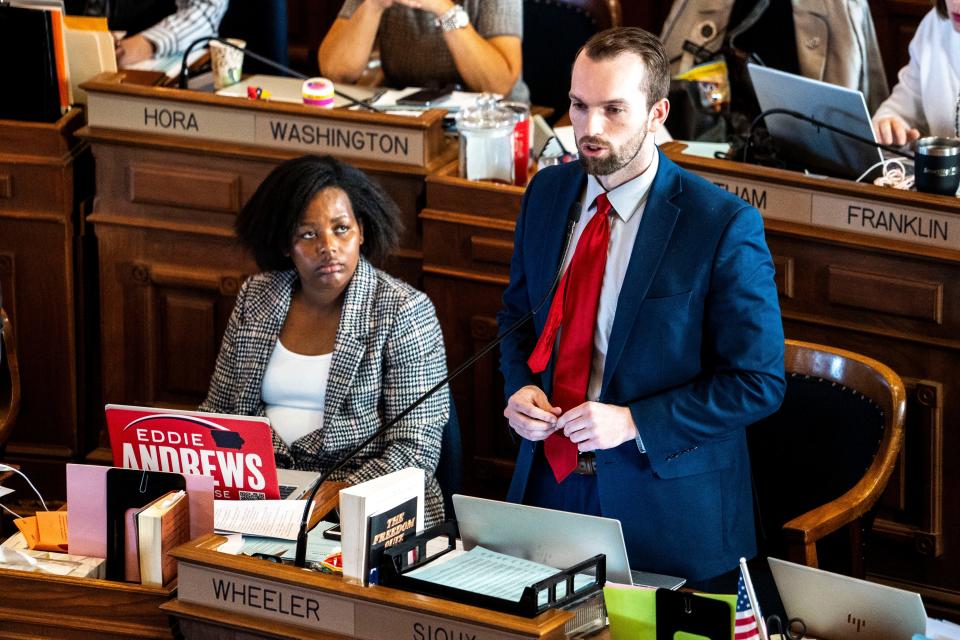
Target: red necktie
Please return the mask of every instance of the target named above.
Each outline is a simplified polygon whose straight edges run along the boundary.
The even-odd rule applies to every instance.
[[[585,402],[592,361],[594,331],[610,236],[609,214],[611,207],[606,195],[602,193],[596,199],[596,212],[586,226],[579,240],[573,257],[561,281],[552,302],[544,329],[527,363],[533,373],[539,373],[546,369],[559,329],[563,326],[553,372],[552,404],[566,411]],[[559,484],[577,467],[577,445],[569,440],[561,431],[551,433],[544,443],[544,453]]]

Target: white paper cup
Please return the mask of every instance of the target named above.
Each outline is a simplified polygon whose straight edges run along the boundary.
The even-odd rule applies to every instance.
[[[244,52],[217,41],[210,41],[209,45],[214,86],[218,90],[240,81],[241,77]],[[228,42],[242,48],[247,44],[244,40],[228,38]]]

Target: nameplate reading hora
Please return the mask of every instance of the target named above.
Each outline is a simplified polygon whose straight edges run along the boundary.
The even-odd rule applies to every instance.
[[[958,250],[960,246],[960,218],[931,211],[908,208],[891,203],[821,195],[813,196],[813,224],[897,240]]]

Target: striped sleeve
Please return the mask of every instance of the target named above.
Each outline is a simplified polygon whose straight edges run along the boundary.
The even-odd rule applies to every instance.
[[[216,35],[221,20],[227,8],[228,0],[176,0],[177,11],[141,33],[154,46],[156,58],[184,52],[191,42],[201,37]]]

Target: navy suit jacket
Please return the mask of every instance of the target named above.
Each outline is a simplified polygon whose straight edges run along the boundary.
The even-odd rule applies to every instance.
[[[777,410],[784,392],[783,335],[772,262],[759,212],[738,198],[684,170],[661,154],[621,291],[609,341],[599,402],[629,407],[647,453],[642,454],[633,439],[613,449],[597,451],[597,481],[602,514],[621,520],[632,567],[679,575],[695,580],[714,576],[735,567],[740,556],[751,557],[757,553],[745,427]],[[510,281],[498,319],[501,332],[538,303],[548,291],[560,260],[567,211],[583,191],[586,177],[578,162],[539,171],[527,190],[516,226]],[[546,321],[549,300],[529,324],[505,340],[500,351],[507,398],[524,385],[538,385],[550,396],[552,366],[537,376],[525,364]],[[538,443],[522,440],[507,500],[522,502]]]

